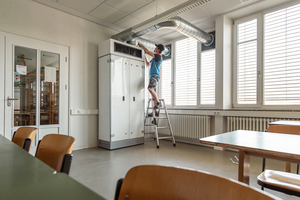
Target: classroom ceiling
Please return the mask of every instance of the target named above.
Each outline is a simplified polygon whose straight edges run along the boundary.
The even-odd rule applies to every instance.
[[[126,29],[130,28],[169,10],[177,6],[179,6],[189,1],[194,3],[194,0],[32,0],[45,5],[79,17],[120,32]],[[206,0],[209,1],[195,8],[180,15],[179,16],[187,21],[204,30],[210,29],[214,27],[215,17],[221,14],[226,14],[232,18],[236,18],[268,8],[291,1],[293,0]],[[162,29],[143,36],[146,39],[162,43],[181,36],[179,33],[171,29]]]

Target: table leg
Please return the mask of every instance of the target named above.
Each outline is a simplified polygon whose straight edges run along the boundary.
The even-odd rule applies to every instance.
[[[245,153],[245,151],[240,150],[239,153],[239,165],[238,176],[238,180],[241,182],[245,182],[243,183],[249,184],[250,168],[250,156]]]
[[[286,172],[291,172],[291,163],[287,162],[286,163]]]

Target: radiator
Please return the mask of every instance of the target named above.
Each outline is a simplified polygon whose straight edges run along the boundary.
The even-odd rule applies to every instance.
[[[172,128],[174,136],[177,137],[191,139],[197,139],[212,135],[211,134],[210,128],[211,124],[211,117],[209,116],[197,115],[185,115],[173,114],[169,114],[170,121]],[[159,131],[160,134],[170,134],[170,133],[169,129],[164,129]],[[167,124],[167,120],[160,120],[159,125],[160,126],[166,126]]]
[[[270,122],[282,120],[297,121],[299,120],[297,119],[277,118],[272,118],[252,117],[237,117],[229,116],[231,117],[227,117],[227,131],[244,130],[261,131],[265,131],[268,127]]]

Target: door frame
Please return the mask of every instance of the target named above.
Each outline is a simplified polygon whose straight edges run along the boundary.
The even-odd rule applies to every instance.
[[[4,47],[2,53],[0,49],[0,57],[4,57],[4,63],[0,58],[0,63],[1,67],[0,70],[4,70],[3,76],[5,77],[3,82],[4,86],[3,88],[4,92],[2,94],[5,96],[1,96],[1,102],[4,103],[4,110],[3,115],[1,111],[0,121],[2,116],[6,116],[3,120],[4,128],[3,135],[10,140],[11,140],[13,133],[18,127],[14,127],[13,120],[14,116],[13,105],[8,109],[7,102],[7,96],[13,97],[13,93],[14,87],[13,88],[14,56],[14,46],[20,46],[35,49],[37,50],[37,86],[36,90],[38,91],[36,98],[36,112],[37,124],[32,127],[37,127],[38,129],[36,140],[32,145],[36,146],[38,140],[42,139],[43,136],[49,133],[53,133],[54,128],[57,128],[57,133],[62,134],[69,135],[69,86],[69,54],[70,48],[66,46],[56,44],[35,39],[12,34],[6,33],[0,31],[0,39],[4,38]],[[60,86],[59,97],[59,124],[49,125],[39,125],[39,110],[40,112],[39,103],[40,99],[39,94],[40,88],[39,83],[40,73],[41,51],[45,51],[49,52],[58,53],[60,56],[60,77],[59,82]],[[2,49],[2,45],[0,41],[0,48]]]
[[[4,136],[4,132],[5,130],[4,126],[5,110],[5,100],[4,96],[5,86],[5,79],[4,81],[5,73],[5,36],[1,31],[0,34],[0,135]]]

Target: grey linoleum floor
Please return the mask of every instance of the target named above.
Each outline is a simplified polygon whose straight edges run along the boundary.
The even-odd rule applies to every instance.
[[[152,139],[148,139],[144,144],[115,150],[111,151],[96,147],[87,149],[73,151],[73,162],[71,168],[70,176],[108,200],[112,200],[114,196],[117,180],[124,177],[127,171],[134,166],[141,165],[150,164],[181,167],[204,171],[214,174],[237,180],[238,165],[232,163],[229,159],[239,155],[238,153],[233,151],[223,151],[215,150],[211,147],[201,146],[181,143],[177,143],[175,148],[170,141],[161,140],[159,149],[156,148],[156,142]],[[251,156],[250,159],[250,185],[259,188],[256,182],[256,177],[261,171],[261,166],[262,158],[255,157]],[[272,169],[284,170],[285,164],[284,162],[267,159],[266,167]],[[283,199],[289,200],[300,199],[298,197],[287,195],[274,191],[266,189],[266,191]],[[292,164],[292,170],[295,171],[296,166]]]

